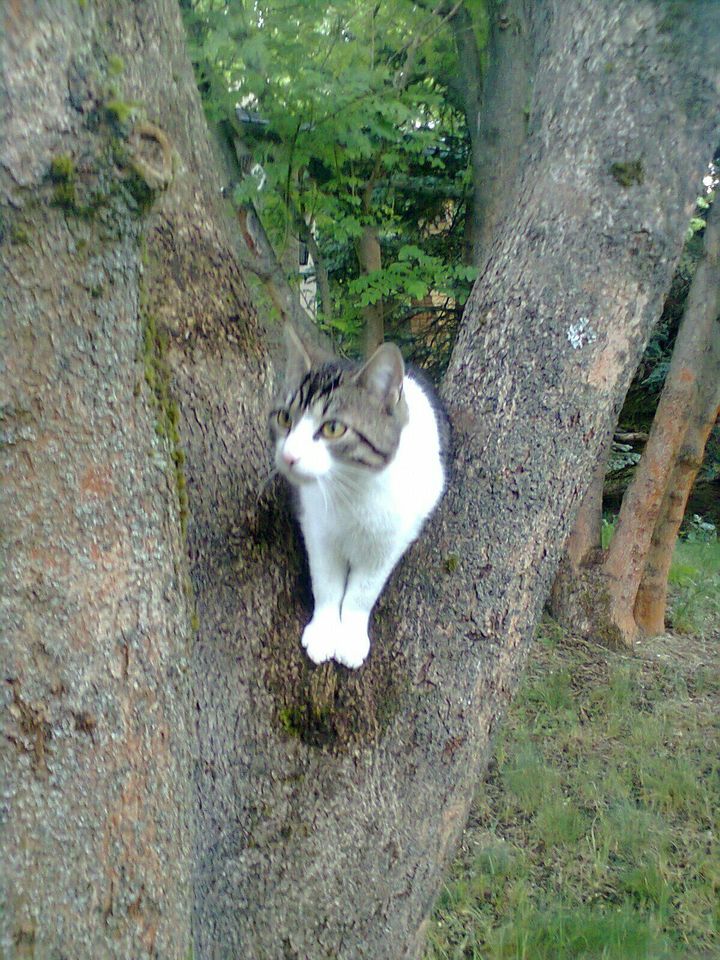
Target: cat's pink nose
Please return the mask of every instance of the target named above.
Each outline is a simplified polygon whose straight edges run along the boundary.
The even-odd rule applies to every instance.
[[[295,457],[291,454],[284,450],[282,457],[284,462],[290,467],[293,467],[297,463],[299,458]]]

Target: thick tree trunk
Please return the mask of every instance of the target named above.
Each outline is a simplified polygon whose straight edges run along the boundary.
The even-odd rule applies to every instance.
[[[706,407],[715,408],[714,398],[700,398],[703,363],[720,310],[720,287],[717,280],[720,267],[720,225],[713,211],[706,231],[705,250],[689,292],[685,310],[675,343],[671,362],[646,446],[631,483],[624,495],[614,535],[603,566],[609,599],[609,615],[626,643],[632,643],[636,635],[635,605],[662,505],[692,417],[703,406],[702,421],[710,415]],[[658,531],[660,538],[670,536],[670,529],[664,523],[665,533]]]
[[[4,877],[10,891],[3,935],[11,957],[16,944],[40,943],[36,956],[186,956],[187,810],[183,788],[187,754],[179,668],[187,629],[182,533],[185,522],[199,629],[191,654],[195,747],[194,956],[363,960],[419,956],[425,919],[460,830],[499,715],[511,692],[581,490],[669,283],[696,183],[718,134],[711,121],[716,98],[717,24],[704,4],[665,25],[663,4],[545,3],[534,8],[538,66],[519,216],[502,231],[468,308],[443,391],[456,429],[453,481],[441,511],[393,579],[374,619],[372,655],[360,671],[309,664],[298,643],[303,620],[300,553],[284,502],[263,486],[269,468],[264,431],[273,373],[215,198],[219,188],[182,44],[177,11],[171,2],[96,3],[35,10],[2,50],[13,125],[2,151],[3,198],[9,206],[2,249],[13,307],[11,401],[12,512],[11,669],[22,685],[5,697],[11,805]],[[176,180],[157,203],[144,257],[127,199],[77,256],[85,220],[46,206],[50,237],[31,235],[32,254],[19,253],[43,189],[65,206],[73,199],[61,162],[48,182],[53,155],[70,152],[79,171],[97,149],[94,107],[106,96],[93,85],[112,55],[125,101],[142,100],[148,118],[167,132],[176,154]],[[642,183],[624,187],[613,173],[644,156],[653,156]],[[82,482],[86,460],[111,468],[112,489]],[[179,404],[184,474],[168,390]],[[55,561],[45,579],[38,573],[39,551]],[[50,756],[48,780],[27,772]]]
[[[701,78],[705,66],[718,63],[718,49],[700,52],[695,44],[713,39],[712,27],[680,22],[679,59],[667,58],[662,6],[596,3],[538,5],[535,26],[539,55],[525,179],[517,185],[518,215],[503,231],[469,306],[444,391],[457,431],[453,483],[438,517],[401,566],[375,614],[371,657],[359,672],[309,664],[298,644],[306,609],[296,603],[301,581],[288,517],[269,498],[256,505],[261,438],[242,382],[252,367],[241,354],[237,378],[209,376],[186,357],[179,383],[183,395],[193,510],[191,540],[202,627],[195,655],[200,752],[196,955],[392,959],[419,955],[424,921],[460,829],[501,708],[508,699],[574,509],[668,287],[698,183],[718,133],[710,125],[715,88]],[[624,186],[623,165],[639,171],[640,183]],[[709,106],[688,111],[685,98],[699,93]],[[654,156],[645,173],[637,159]]]
[[[720,403],[720,219],[714,210],[706,231],[704,252],[692,285],[691,294],[685,310],[701,310],[710,323],[708,338],[698,372],[696,401],[690,413],[688,425],[676,460],[670,473],[646,559],[634,606],[634,619],[644,634],[660,634],[665,628],[668,576],[677,537],[696,475],[702,465],[705,447],[718,415]]]
[[[192,606],[188,596],[175,409],[169,399],[161,336],[144,306],[142,233],[153,194],[171,176],[171,156],[164,134],[144,124],[131,141],[122,122],[129,108],[118,89],[128,84],[145,100],[151,88],[167,107],[147,115],[163,123],[177,105],[175,72],[191,87],[174,4],[135,13],[135,5],[100,1],[89,4],[5,4],[0,45],[2,116],[0,153],[2,344],[2,512],[4,554],[0,638],[2,649],[2,842],[0,952],[6,958],[186,957],[190,948],[191,726],[188,722],[188,647]]]

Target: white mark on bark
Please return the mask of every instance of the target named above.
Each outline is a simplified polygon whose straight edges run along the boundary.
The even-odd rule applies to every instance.
[[[588,327],[590,322],[587,317],[581,317],[577,323],[571,325],[567,332],[567,337],[573,349],[578,349],[586,344],[591,343],[596,340],[596,333]]]

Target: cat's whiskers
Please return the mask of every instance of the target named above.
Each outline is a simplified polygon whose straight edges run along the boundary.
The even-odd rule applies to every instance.
[[[327,493],[326,486],[322,477],[318,477],[317,480],[318,486],[322,495],[325,509],[325,514],[328,515],[328,498]]]

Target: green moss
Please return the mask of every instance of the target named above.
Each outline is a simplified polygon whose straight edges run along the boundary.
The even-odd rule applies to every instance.
[[[124,72],[125,66],[124,60],[119,55],[110,55],[108,59],[108,76],[118,76]]]
[[[297,707],[286,707],[279,711],[278,718],[283,731],[288,735],[292,737],[301,738],[304,728],[303,720],[301,712]]]
[[[74,162],[69,154],[61,154],[56,156],[51,160],[50,171],[50,175],[53,182],[60,183],[66,183],[74,180],[76,172]]]
[[[631,161],[612,163],[610,170],[612,176],[622,187],[627,188],[635,184],[639,185],[644,182],[644,169],[641,159]]]
[[[147,294],[142,294],[140,307],[144,320],[142,348],[144,353],[142,358],[145,380],[155,400],[157,414],[155,428],[156,435],[168,442],[172,456],[178,502],[179,516],[182,535],[186,537],[189,514],[189,504],[186,479],[184,471],[185,455],[181,448],[181,440],[179,431],[180,415],[178,404],[172,397],[170,388],[171,373],[167,357],[169,342],[167,331],[159,327],[155,315],[146,309]]]
[[[156,193],[140,175],[131,170],[126,177],[124,182],[126,188],[136,205],[139,213],[145,213],[150,209],[155,199]]]
[[[14,245],[25,245],[29,244],[29,233],[26,227],[23,224],[15,223],[11,229],[10,234],[10,243]]]
[[[140,105],[138,102],[130,101],[125,101],[118,98],[113,98],[107,100],[104,104],[104,108],[107,115],[110,120],[122,126],[126,125],[136,113]]]
[[[67,154],[60,154],[53,158],[50,165],[50,178],[54,185],[52,202],[54,206],[73,212],[77,210],[76,171],[72,158]]]
[[[447,573],[451,574],[457,571],[459,567],[460,563],[460,557],[456,554],[448,554],[444,561],[444,566]]]

